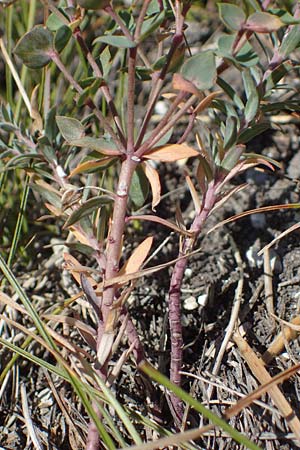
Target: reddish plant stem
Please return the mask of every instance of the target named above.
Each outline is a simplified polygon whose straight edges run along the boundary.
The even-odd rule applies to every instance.
[[[181,376],[180,372],[182,367],[183,344],[181,318],[181,287],[187,262],[187,257],[181,259],[175,264],[171,278],[168,303],[169,303],[169,319],[171,346],[170,380],[180,387],[181,381]],[[213,180],[209,185],[206,193],[203,199],[202,207],[199,213],[195,218],[190,228],[194,233],[194,238],[185,238],[180,256],[187,255],[193,248],[195,240],[201,231],[206,220],[216,202],[216,190],[219,184]],[[170,398],[175,415],[174,418],[178,424],[181,421],[183,413],[183,406],[182,402],[176,395],[171,393]]]
[[[132,154],[134,150],[134,114],[135,92],[135,71],[136,63],[137,47],[129,49],[128,66],[128,84],[127,107],[127,149],[130,154]]]

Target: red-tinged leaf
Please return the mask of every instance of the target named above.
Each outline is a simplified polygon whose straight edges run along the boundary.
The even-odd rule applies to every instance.
[[[46,202],[45,201],[45,205],[54,216],[59,217],[62,215],[62,211],[58,208],[57,208],[51,204]]]
[[[97,284],[95,280],[90,276],[86,273],[87,271],[85,267],[81,265],[77,259],[69,253],[66,252],[62,254],[64,259],[65,265],[65,269],[68,270],[79,285],[81,284],[80,275],[82,273],[86,274],[86,276],[91,285],[94,286]]]
[[[202,157],[199,161],[198,167],[197,168],[196,177],[203,195],[206,193],[207,189],[207,183],[206,172],[203,166],[201,159],[205,159],[203,158]]]
[[[159,175],[156,169],[153,168],[150,163],[146,162],[142,162],[142,167],[149,182],[151,187],[152,195],[152,210],[155,211],[155,207],[159,204],[161,197],[161,186],[160,182]]]
[[[207,96],[202,100],[200,102],[193,112],[196,114],[198,114],[204,110],[208,107],[209,107],[211,103],[218,95],[222,93],[222,91],[217,91],[212,93]]]
[[[74,169],[71,172],[68,177],[69,178],[77,174],[99,168],[104,168],[115,158],[111,156],[108,156],[98,160],[92,160],[86,161],[80,164]]]
[[[152,215],[133,215],[135,216],[130,216],[126,219],[129,220],[147,220],[153,222],[158,223],[171,229],[177,232],[186,236],[191,237],[193,236],[193,232],[190,232],[182,229],[172,222],[169,221],[160,217]]]
[[[152,245],[153,241],[153,237],[151,236],[147,238],[136,248],[120,270],[118,275],[133,273],[139,270],[147,257]]]
[[[249,16],[246,22],[243,26],[244,29],[250,30],[256,33],[268,33],[276,31],[284,25],[284,24],[278,16],[265,12],[258,11],[254,13]]]
[[[300,228],[300,223],[296,223],[283,232],[278,236],[274,239],[268,244],[261,249],[257,254],[259,256],[261,256],[264,252],[265,251],[271,248],[274,244],[287,235],[294,231],[295,231]]]
[[[189,175],[186,175],[186,181],[188,185],[192,198],[194,205],[196,213],[198,214],[201,208],[201,203],[199,197],[199,196],[191,179]]]
[[[199,156],[199,152],[185,144],[171,144],[165,146],[156,148],[143,156],[145,158],[152,160],[160,161],[165,162],[174,162],[182,159]]]
[[[224,193],[223,192],[220,198],[216,203],[210,214],[227,202],[230,197],[234,194],[240,191],[249,185],[246,183],[243,184],[238,186],[237,186]]]
[[[192,82],[187,80],[183,78],[183,76],[176,72],[173,76],[172,85],[174,90],[177,90],[187,92],[198,96],[201,97],[201,93]]]
[[[229,181],[237,175],[245,171],[250,168],[257,167],[260,163],[260,165],[264,165],[270,169],[270,170],[274,171],[274,168],[272,164],[268,161],[263,158],[246,158],[246,159],[238,163],[227,175],[219,186],[218,191]]]
[[[121,155],[121,152],[116,149],[113,145],[113,144],[109,142],[104,139],[98,138],[94,138],[90,136],[84,136],[84,137],[73,139],[69,141],[69,144],[74,146],[81,147],[85,147],[98,152],[104,155],[111,156],[116,156]]]
[[[217,229],[222,226],[229,223],[248,216],[253,214],[264,213],[284,209],[300,209],[300,203],[291,203],[289,204],[283,204],[268,206],[257,208],[240,213],[230,217],[219,223],[209,230],[207,234],[209,234]]]

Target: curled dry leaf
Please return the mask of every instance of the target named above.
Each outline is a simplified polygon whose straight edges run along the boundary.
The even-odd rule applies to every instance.
[[[174,89],[177,90],[187,92],[195,95],[199,97],[202,97],[203,95],[196,87],[192,82],[185,79],[181,74],[177,73],[176,72],[173,76],[172,84]]]
[[[152,245],[153,241],[153,237],[151,236],[149,237],[148,237],[136,248],[120,270],[118,275],[133,273],[139,270],[147,257]]]
[[[152,193],[152,210],[155,211],[155,207],[159,204],[161,197],[161,186],[160,182],[159,175],[156,169],[153,168],[149,162],[143,162],[141,165],[148,180],[150,184]]]
[[[171,144],[156,148],[143,156],[144,158],[157,161],[166,162],[173,162],[192,157],[200,156],[199,155],[198,151],[189,146],[185,144]]]

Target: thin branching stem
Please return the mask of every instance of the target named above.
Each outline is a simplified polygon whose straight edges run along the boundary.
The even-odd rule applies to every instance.
[[[171,342],[170,380],[180,387],[181,382],[181,374],[183,351],[183,343],[181,319],[181,288],[187,263],[187,258],[183,257],[175,265],[172,275],[170,284],[168,301],[169,307],[169,319]],[[195,240],[199,235],[208,216],[214,207],[216,200],[216,191],[218,187],[218,183],[212,181],[209,185],[206,193],[203,199],[203,203],[200,212],[196,216],[189,230],[194,232],[194,238],[185,238],[180,256],[186,256],[193,248]],[[175,394],[171,394],[170,397],[175,417],[176,423],[179,424],[183,415],[183,406],[182,402]]]
[[[91,98],[88,98],[86,101],[87,104],[94,112],[99,121],[105,130],[109,134],[119,150],[125,153],[126,149],[112,128],[107,119],[103,116],[102,112],[98,109]],[[51,59],[57,66],[63,74],[67,80],[76,90],[80,95],[84,91],[78,83],[69,72],[61,60],[58,54],[54,50],[51,54]]]

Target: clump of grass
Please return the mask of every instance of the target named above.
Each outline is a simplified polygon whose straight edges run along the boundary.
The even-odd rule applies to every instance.
[[[276,163],[258,155],[247,153],[247,143],[272,126],[268,117],[272,111],[297,110],[297,101],[281,102],[273,99],[286,73],[294,68],[289,56],[298,47],[298,11],[269,9],[269,3],[245,2],[246,7],[225,3],[218,4],[218,12],[224,31],[214,42],[214,49],[199,46],[193,56],[185,32],[190,12],[199,7],[188,1],[145,1],[129,6],[104,1],[80,0],[55,5],[51,2],[20,2],[9,5],[5,11],[5,34],[0,40],[0,47],[7,67],[5,100],[1,104],[2,194],[4,199],[11,185],[20,186],[20,211],[13,234],[10,253],[2,252],[0,263],[5,278],[21,303],[13,304],[6,294],[0,294],[4,305],[31,319],[33,328],[27,328],[6,316],[2,317],[11,328],[19,330],[26,339],[20,347],[9,339],[1,338],[1,343],[18,355],[31,361],[70,384],[90,418],[86,441],[86,449],[126,447],[128,443],[142,448],[143,435],[134,424],[129,406],[118,402],[110,390],[131,353],[139,367],[169,390],[170,409],[178,431],[182,425],[185,403],[229,433],[231,437],[249,448],[259,448],[180,389],[182,364],[181,289],[184,273],[208,217],[244,186],[230,186],[230,181],[248,169],[259,165],[271,170]],[[80,292],[48,314],[43,314],[20,285],[13,268],[31,200],[29,194],[47,210],[41,220],[53,220],[66,246],[83,254],[85,261],[66,252],[63,256],[65,268],[80,286]],[[169,283],[168,313],[170,332],[170,382],[149,367],[143,346],[128,310],[127,301],[139,280],[168,266],[173,267]],[[195,173],[185,177],[194,206],[194,220],[188,224],[178,212],[177,223],[161,218],[155,211],[161,200],[160,166],[186,159],[185,170],[193,160]],[[160,266],[144,267],[155,243],[155,227],[165,227],[179,235],[178,258]],[[94,319],[94,329],[86,321],[65,315],[65,308],[84,296],[89,303]],[[90,352],[65,339],[49,326],[54,323],[75,327],[88,342]],[[123,247],[129,237],[127,231],[133,221],[138,224],[139,243],[125,261],[122,257]],[[194,439],[201,434],[198,429],[167,438],[161,445],[169,445]],[[45,361],[29,349],[34,340],[52,356],[52,362]],[[154,428],[163,436],[171,433],[139,415],[139,429]],[[155,121],[155,105],[161,100],[167,106],[159,121]],[[129,347],[116,359],[117,350],[125,334]],[[225,80],[231,70],[242,95]],[[146,222],[153,223],[153,236],[141,236]],[[150,195],[152,211],[143,215],[137,213],[147,202]],[[15,355],[2,374],[2,380],[16,361]],[[122,424],[122,430],[115,424],[112,408]],[[258,43],[267,56],[264,60],[256,49]],[[44,16],[44,24],[35,25],[35,17]],[[178,123],[183,124],[181,131],[177,131]],[[209,117],[208,125],[204,121],[204,115]]]

